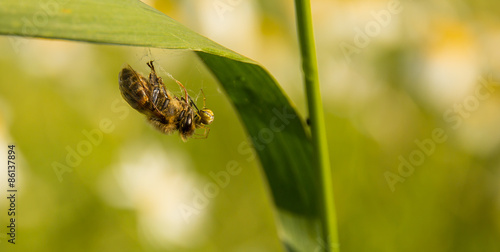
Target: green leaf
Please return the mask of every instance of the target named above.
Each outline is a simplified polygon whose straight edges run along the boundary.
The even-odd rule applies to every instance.
[[[72,40],[99,43],[174,49],[185,49],[194,51],[218,80],[228,95],[243,122],[252,141],[266,175],[279,218],[278,222],[279,232],[286,247],[293,251],[317,251],[321,246],[321,197],[317,171],[313,164],[312,145],[302,120],[272,76],[261,66],[255,62],[220,45],[190,30],[164,14],[139,1],[131,0],[92,0],[82,1],[52,0],[45,3],[37,0],[3,0],[0,4],[0,34],[22,36]]]

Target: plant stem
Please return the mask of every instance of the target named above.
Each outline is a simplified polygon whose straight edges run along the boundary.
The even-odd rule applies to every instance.
[[[304,77],[310,121],[312,140],[313,144],[315,165],[320,169],[322,178],[323,214],[322,219],[324,246],[327,251],[339,251],[336,213],[335,208],[332,177],[332,171],[330,165],[323,108],[319,83],[315,44],[312,23],[311,9],[309,0],[295,0],[295,7],[298,36],[302,60],[302,65]]]

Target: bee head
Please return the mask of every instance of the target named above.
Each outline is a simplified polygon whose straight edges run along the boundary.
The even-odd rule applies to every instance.
[[[209,109],[203,109],[199,111],[200,121],[202,124],[207,125],[211,124],[213,122],[214,118],[214,113]]]

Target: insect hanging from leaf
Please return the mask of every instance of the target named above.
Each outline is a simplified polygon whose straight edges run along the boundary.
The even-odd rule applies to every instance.
[[[192,99],[188,94],[183,84],[174,79],[179,86],[184,90],[184,97],[178,97],[169,92],[165,87],[162,78],[157,75],[152,60],[147,63],[151,71],[148,79],[135,71],[128,65],[121,70],[119,74],[119,86],[122,96],[132,108],[147,116],[147,120],[157,129],[166,134],[170,134],[178,130],[182,140],[185,141],[194,135],[199,135],[199,138],[207,138],[210,128],[206,126],[209,125],[214,121],[214,113],[209,109],[205,107],[205,97],[202,90],[204,105],[202,109],[198,108]],[[195,134],[195,129],[204,129],[204,134]]]

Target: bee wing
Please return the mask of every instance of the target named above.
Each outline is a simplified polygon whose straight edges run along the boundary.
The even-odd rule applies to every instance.
[[[134,70],[128,65],[122,69],[119,75],[119,85],[122,95],[129,105],[138,111],[155,120],[162,123],[167,123],[173,119],[175,119],[181,107],[178,98],[170,94],[166,89],[161,77],[157,76],[154,68],[152,62],[148,62],[148,66],[152,69],[149,75],[149,80]]]
[[[146,78],[141,75],[134,70],[128,65],[122,69],[119,75],[119,85],[121,93],[123,97],[131,107],[144,114],[149,115],[155,114],[153,115],[161,116],[160,111],[151,102],[151,95],[152,89],[151,85]]]

